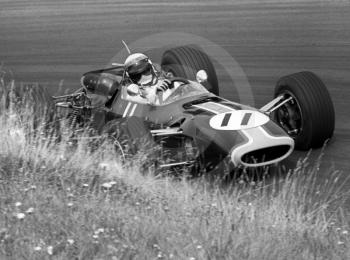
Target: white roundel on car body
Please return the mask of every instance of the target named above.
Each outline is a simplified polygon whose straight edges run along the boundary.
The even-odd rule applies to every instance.
[[[270,120],[269,117],[264,114],[257,111],[247,110],[238,110],[230,112],[218,114],[211,118],[209,123],[212,128],[219,130],[240,130],[252,128],[260,126],[266,124]]]

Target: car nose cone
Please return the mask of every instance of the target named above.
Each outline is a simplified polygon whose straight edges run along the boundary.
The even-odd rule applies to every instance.
[[[289,156],[292,152],[294,148],[294,140],[286,135],[275,135],[271,133],[265,128],[260,126],[260,127],[253,128],[244,130],[240,130],[246,140],[243,144],[233,148],[231,152],[231,160],[235,166],[241,165],[249,167],[255,167],[267,165],[279,162]]]
[[[237,111],[232,111],[225,113],[221,113],[216,115],[210,119],[209,123],[211,127],[217,130],[241,130],[253,128],[264,125],[270,120],[269,117],[264,114],[257,111],[251,110],[235,110]]]

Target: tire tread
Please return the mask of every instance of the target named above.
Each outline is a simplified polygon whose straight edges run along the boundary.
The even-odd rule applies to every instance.
[[[182,46],[174,48],[168,50],[163,54],[162,61],[162,67],[169,66],[173,66],[178,65],[175,70],[179,75],[175,76],[185,77],[191,80],[196,80],[196,71],[203,69],[208,73],[208,82],[203,84],[209,91],[217,95],[219,94],[218,81],[214,66],[207,55],[202,51],[198,49],[191,46]]]
[[[329,93],[325,85],[317,75],[309,71],[304,71],[282,77],[277,83],[275,90],[275,97],[287,90],[291,92],[295,95],[302,110],[304,112],[303,117],[304,117],[303,122],[305,127],[300,135],[295,139],[296,143],[296,148],[302,150],[306,150],[319,147],[323,145],[325,141],[332,137],[334,131],[335,117],[333,104]]]

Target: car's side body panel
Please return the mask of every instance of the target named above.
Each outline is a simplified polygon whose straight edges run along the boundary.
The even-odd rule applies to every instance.
[[[198,149],[201,158],[210,169],[220,163],[224,158],[228,158],[236,166],[243,165],[252,167],[274,163],[286,158],[292,151],[294,147],[294,141],[288,135],[265,114],[254,108],[226,100],[206,91],[201,94],[188,95],[163,105],[152,105],[133,101],[126,98],[126,88],[119,83],[118,88],[106,106],[93,109],[92,126],[101,133],[104,127],[109,121],[117,119],[123,122],[132,117],[142,121],[148,127],[150,131],[166,129],[178,129],[182,133],[173,138],[174,133],[170,131],[169,138],[162,137],[162,140],[182,140],[186,139],[191,140]],[[188,84],[194,84],[194,88],[198,88],[198,83],[189,81]]]

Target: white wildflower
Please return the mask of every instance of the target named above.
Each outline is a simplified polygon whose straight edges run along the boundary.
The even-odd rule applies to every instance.
[[[19,207],[23,204],[20,202],[16,202],[15,205],[17,207]]]
[[[50,255],[54,254],[53,253],[53,246],[48,246],[47,249],[47,253]]]
[[[35,208],[31,207],[27,209],[26,212],[28,214],[30,214],[34,212],[34,209]]]
[[[104,228],[98,228],[94,233],[96,234],[103,233],[105,231]]]
[[[34,251],[41,251],[42,249],[42,247],[40,246],[36,246],[35,248],[34,246]]]
[[[67,239],[67,243],[71,245],[74,244],[75,241],[72,239]]]
[[[25,214],[23,213],[17,213],[16,215],[17,219],[20,219],[21,220],[25,218]]]
[[[111,182],[105,182],[107,183],[103,183],[102,186],[102,187],[106,189],[109,189],[113,186],[109,183]]]
[[[106,189],[110,189],[111,188],[115,185],[116,185],[117,182],[115,181],[109,181],[111,182],[106,182],[102,184],[102,187]]]

